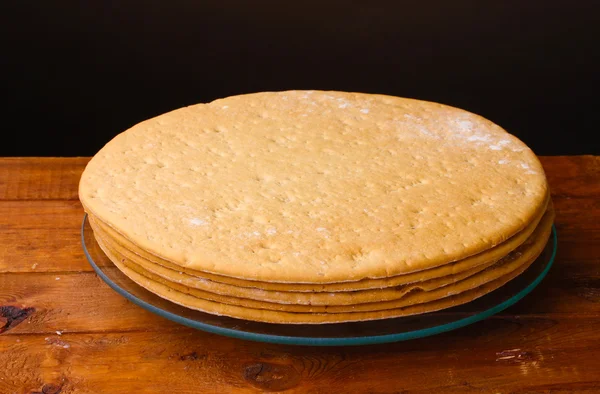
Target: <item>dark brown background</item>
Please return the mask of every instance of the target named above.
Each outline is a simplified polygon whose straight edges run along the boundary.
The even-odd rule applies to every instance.
[[[178,107],[230,95],[265,90],[300,89],[331,89],[382,93],[437,101],[471,110],[493,120],[524,140],[539,154],[600,153],[593,141],[597,126],[596,92],[600,86],[593,80],[599,69],[600,1],[504,1],[446,0],[413,2],[391,1],[159,1],[92,1],[4,2],[0,6],[0,82],[6,103],[2,105],[2,130],[4,142],[0,144],[0,155],[92,155],[115,134],[144,119]]]

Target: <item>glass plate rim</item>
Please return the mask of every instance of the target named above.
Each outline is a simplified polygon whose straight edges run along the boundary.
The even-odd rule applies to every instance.
[[[485,319],[498,313],[517,303],[538,286],[548,273],[554,262],[558,247],[557,231],[553,223],[549,242],[552,242],[552,253],[544,270],[529,284],[510,298],[479,313],[474,314],[464,318],[440,325],[417,330],[391,334],[364,336],[363,337],[323,338],[277,335],[240,331],[230,328],[220,327],[190,319],[159,308],[142,300],[113,282],[94,261],[87,248],[84,233],[87,214],[85,212],[81,226],[81,243],[86,258],[96,273],[113,290],[133,303],[159,316],[185,326],[211,333],[239,339],[265,343],[305,346],[349,346],[383,344],[421,338],[439,334],[461,328]]]

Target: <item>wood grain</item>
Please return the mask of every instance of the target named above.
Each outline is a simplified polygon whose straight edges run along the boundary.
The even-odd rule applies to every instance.
[[[0,200],[0,231],[2,235],[0,239],[0,272],[35,272],[90,271],[91,268],[84,256],[81,246],[79,227],[80,227],[84,212],[78,200],[60,200],[4,201]]]
[[[555,196],[578,197],[600,196],[600,156],[550,156],[540,158],[551,187],[551,191]]]
[[[117,332],[102,334],[49,334],[0,337],[0,366],[0,392],[10,392],[16,388],[34,391],[48,385],[59,387],[62,393],[223,393],[232,392],[251,393],[287,390],[291,393],[306,393],[481,392],[548,392],[553,387],[568,392],[584,388],[592,391],[600,389],[600,366],[593,361],[600,350],[600,317],[577,320],[534,317],[491,319],[454,332],[425,339],[393,344],[351,348],[318,348],[260,344],[212,335],[188,329],[171,332]]]
[[[78,199],[78,185],[81,174],[90,158],[0,158],[0,200],[23,200]]]
[[[555,206],[559,245],[556,262],[545,281],[526,298],[499,315],[460,330],[415,341],[378,346],[331,348],[300,347],[262,344],[222,337],[186,328],[156,316],[132,304],[110,289],[93,273],[80,248],[79,232],[83,211],[77,199],[77,184],[88,158],[62,159],[0,159],[0,332],[0,393],[99,393],[247,393],[270,392],[311,393],[361,393],[450,392],[509,393],[600,392],[600,192],[600,157],[541,157],[549,179]]]

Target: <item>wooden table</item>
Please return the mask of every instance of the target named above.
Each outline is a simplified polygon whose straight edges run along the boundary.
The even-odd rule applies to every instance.
[[[180,326],[137,307],[114,292],[95,275],[84,256],[78,239],[83,212],[77,196],[77,184],[88,158],[0,158],[0,393],[213,393],[278,391],[319,393],[486,392],[600,392],[600,157],[542,157],[551,186],[555,205],[559,243],[557,261],[545,281],[526,298],[500,315],[456,331],[414,341],[374,346],[335,348],[300,347],[263,344],[222,337]]]

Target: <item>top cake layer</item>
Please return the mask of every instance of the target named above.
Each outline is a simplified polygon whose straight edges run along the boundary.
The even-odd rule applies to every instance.
[[[298,283],[330,283],[391,276],[421,270],[455,261],[490,248],[523,229],[546,206],[547,184],[540,162],[527,146],[492,122],[465,111],[439,104],[387,96],[336,92],[290,91],[236,96],[179,109],[141,123],[112,139],[90,162],[82,175],[79,192],[83,207],[145,250],[187,268],[251,280]]]

